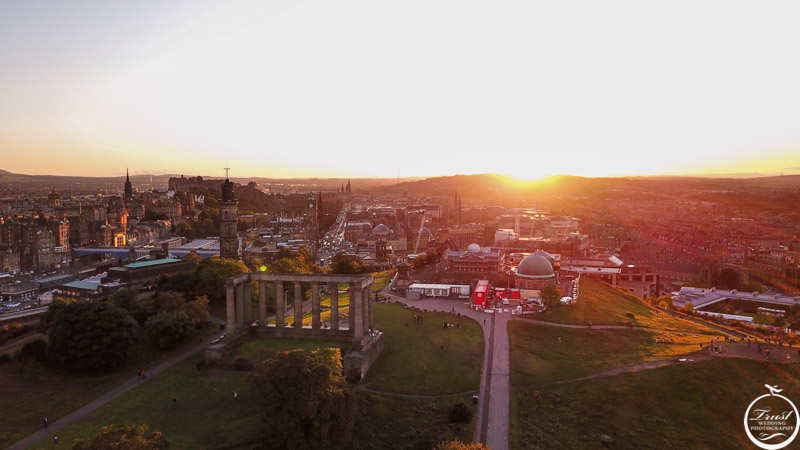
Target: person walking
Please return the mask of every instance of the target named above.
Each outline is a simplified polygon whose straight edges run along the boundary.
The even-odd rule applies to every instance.
[[[48,426],[48,419],[46,416],[43,420],[44,424],[44,427],[47,428]]]
[[[234,392],[234,401],[238,401],[238,392]]]
[[[56,435],[54,435],[53,438],[54,447],[57,446],[58,442],[58,436]]]

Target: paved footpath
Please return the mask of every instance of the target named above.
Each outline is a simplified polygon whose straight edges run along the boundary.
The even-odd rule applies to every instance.
[[[488,368],[491,373],[490,381],[488,388],[489,399],[488,406],[488,419],[484,418],[487,425],[484,442],[489,445],[495,450],[507,450],[509,446],[510,385],[509,381],[510,365],[510,355],[509,340],[507,324],[511,317],[510,313],[495,313],[493,318],[492,337],[492,363]]]
[[[408,300],[404,297],[391,293],[388,283],[380,294],[415,308],[455,313],[475,319],[482,326],[484,335],[484,355],[482,368],[478,409],[478,414],[476,419],[475,440],[489,445],[495,450],[508,450],[510,401],[509,376],[509,348],[507,324],[511,317],[511,313],[501,313],[491,314],[473,310],[464,300],[426,298],[415,300]]]
[[[49,425],[48,427],[30,435],[7,448],[10,450],[23,449],[46,437],[51,438],[59,430],[81,419],[90,413],[144,382],[177,364],[206,347],[217,337],[215,336],[201,343],[191,347],[175,355],[155,366],[145,370],[148,378],[140,381],[136,375],[86,405]]]

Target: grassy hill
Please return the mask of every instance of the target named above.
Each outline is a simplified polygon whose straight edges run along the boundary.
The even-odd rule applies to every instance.
[[[195,365],[203,356],[198,354],[145,382],[73,424],[59,431],[60,446],[68,446],[75,438],[90,436],[103,426],[114,423],[144,423],[163,432],[173,448],[204,449],[260,448],[264,438],[257,405],[250,398],[247,382],[248,373],[222,370],[197,371]],[[455,315],[424,313],[427,322],[414,329],[413,313],[396,305],[374,304],[375,326],[386,333],[386,348],[369,374],[370,387],[395,392],[439,395],[478,388],[483,342],[479,326]],[[454,425],[447,421],[447,409],[456,402],[469,403],[469,394],[435,398],[425,397],[413,398],[357,392],[358,411],[353,449],[430,449],[442,438],[471,439],[475,425]],[[273,352],[297,348],[311,350],[324,346],[341,346],[339,342],[281,339],[256,339],[243,344],[227,358],[229,362],[240,357],[256,360]],[[462,329],[441,330],[441,320],[462,321]],[[32,448],[48,449],[53,447],[51,440],[43,440]],[[233,403],[233,392],[239,392],[239,401]],[[448,353],[443,357],[439,345],[443,345]],[[178,407],[173,407],[172,398],[179,398]]]
[[[594,325],[622,325],[631,322],[636,326],[690,333],[719,334],[719,331],[712,328],[703,323],[697,323],[673,316],[656,310],[637,298],[607,285],[599,281],[586,277],[581,277],[580,296],[577,305],[572,307],[557,307],[530,318],[539,320],[565,324],[586,325],[590,322]]]
[[[797,403],[800,399],[800,363],[778,364],[752,360],[719,358],[693,364],[668,367],[540,388],[523,392],[515,392],[512,396],[512,428],[511,443],[513,449],[582,449],[605,448],[600,442],[601,434],[614,438],[613,449],[728,449],[733,450],[755,448],[745,435],[742,420],[750,401],[767,392],[763,384],[778,385],[785,389],[783,394]]]
[[[518,321],[512,321],[508,323],[510,343],[510,381],[512,386],[523,386],[577,378],[594,374],[611,368],[631,365],[642,362],[676,358],[697,352],[700,348],[699,343],[709,343],[710,336],[706,335],[631,329],[597,330],[561,328]]]

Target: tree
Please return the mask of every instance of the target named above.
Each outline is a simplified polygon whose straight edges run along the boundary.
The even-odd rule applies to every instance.
[[[558,290],[555,286],[549,285],[543,289],[542,294],[542,301],[549,309],[559,304],[560,294]]]
[[[44,314],[40,318],[38,327],[41,332],[45,332],[49,329],[59,312],[63,310],[65,306],[76,301],[70,298],[54,297],[48,306],[48,308]]]
[[[229,259],[211,258],[201,262],[198,266],[196,272],[197,277],[196,294],[200,296],[207,296],[211,303],[224,303],[225,299],[225,285],[228,278],[235,275],[249,272],[247,266],[241,261]]]
[[[279,353],[275,357],[265,360],[250,377],[251,392],[262,410],[262,419],[271,436],[279,437],[283,448],[296,449],[316,448],[321,449],[339,449],[349,445],[354,425],[356,408],[355,398],[342,375],[342,358],[337,348],[315,350],[309,354],[301,350]]]
[[[122,288],[112,294],[108,297],[108,301],[125,310],[131,312],[135,306],[138,298],[138,292],[136,289],[128,288]]]
[[[48,359],[53,365],[72,371],[79,372],[99,371],[117,368],[125,362],[130,348],[137,340],[137,325],[128,313],[112,304],[84,301],[67,304],[57,315],[48,333],[49,340]]]
[[[365,269],[363,264],[352,257],[342,252],[338,252],[331,260],[331,273],[336,274],[358,274],[364,272]]]
[[[98,433],[89,438],[76,440],[72,447],[73,450],[103,450],[108,449],[131,450],[159,450],[169,448],[169,443],[160,431],[151,431],[147,425],[128,425],[113,424],[113,425],[102,427]]]
[[[191,320],[195,327],[199,327],[209,322],[209,301],[207,297],[202,296],[191,302],[186,302],[183,307],[182,310]]]
[[[181,311],[186,303],[184,296],[178,292],[167,291],[165,292],[160,292],[156,298],[156,306],[158,313]]]
[[[145,333],[151,345],[160,349],[168,349],[175,348],[186,340],[190,335],[194,327],[192,321],[186,313],[179,311],[177,312],[168,312],[160,313],[148,319],[145,328]]]
[[[443,441],[438,444],[435,450],[491,450],[491,447],[483,444],[474,442],[467,444],[457,440],[450,441]]]
[[[180,273],[175,275],[161,277],[157,286],[157,292],[172,291],[179,292],[183,294],[185,298],[192,298],[196,297],[196,287],[198,280],[195,273]]]

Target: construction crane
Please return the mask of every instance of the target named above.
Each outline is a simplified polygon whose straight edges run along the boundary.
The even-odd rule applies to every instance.
[[[427,211],[424,211],[423,214],[417,238],[416,243],[414,250],[414,254],[417,254],[418,248],[420,244],[421,236],[423,228],[424,228]]]

